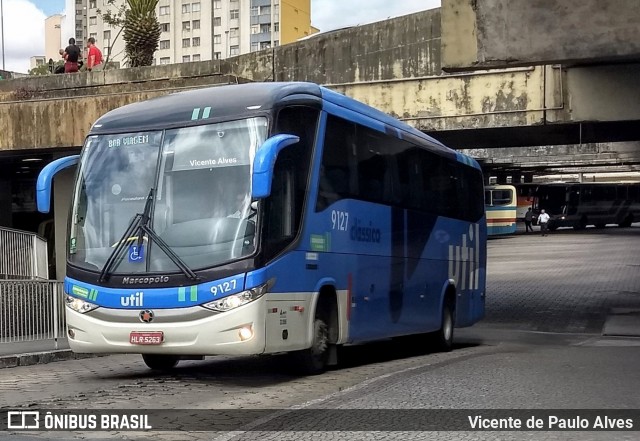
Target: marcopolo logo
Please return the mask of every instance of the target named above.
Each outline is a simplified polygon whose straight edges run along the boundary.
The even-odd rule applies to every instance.
[[[371,221],[369,221],[369,225],[363,225],[360,220],[356,218],[353,225],[350,230],[350,236],[351,240],[361,242],[380,243],[381,237],[381,232],[379,228],[374,227]]]
[[[449,245],[449,268],[448,270],[449,278],[455,280],[457,287],[461,290],[472,289],[479,289],[479,256],[480,250],[478,242],[479,236],[479,225],[470,225],[468,234],[462,234],[461,245]]]
[[[145,277],[127,277],[129,276],[123,278],[122,283],[125,284],[149,284],[166,283],[171,279],[167,276]]]

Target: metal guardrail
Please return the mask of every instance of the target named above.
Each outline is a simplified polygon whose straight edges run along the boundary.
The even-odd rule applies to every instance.
[[[47,244],[46,240],[34,233],[0,227],[0,279],[31,279],[48,280],[48,265]]]
[[[55,340],[56,349],[58,339],[65,336],[66,323],[64,311],[64,297],[63,282],[55,281],[9,280],[0,282],[0,343],[11,343],[41,340]]]

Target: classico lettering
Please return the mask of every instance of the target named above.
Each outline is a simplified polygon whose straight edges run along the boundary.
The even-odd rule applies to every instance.
[[[123,278],[122,283],[125,284],[149,284],[166,283],[170,280],[168,276],[144,277],[127,277],[129,276]]]
[[[356,218],[353,225],[350,230],[350,237],[352,241],[375,243],[380,243],[381,237],[381,233],[380,229],[374,227],[370,220],[368,227],[367,225],[362,225],[360,220]]]

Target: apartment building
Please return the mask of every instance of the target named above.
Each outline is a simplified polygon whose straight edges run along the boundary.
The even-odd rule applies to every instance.
[[[162,29],[158,50],[155,54],[155,64],[168,64],[225,58],[289,43],[318,31],[311,26],[311,0],[159,0],[156,13]],[[76,41],[84,43],[90,37],[94,37],[106,58],[125,66],[124,42],[119,29],[112,28],[102,21],[102,16],[109,8],[114,12],[125,0],[117,0],[115,6],[109,6],[108,0],[76,0]]]
[[[60,49],[66,47],[62,40],[62,24],[64,19],[64,15],[56,14],[45,19],[45,52],[44,56],[46,60],[53,59],[51,60],[57,61],[61,59],[59,52]]]

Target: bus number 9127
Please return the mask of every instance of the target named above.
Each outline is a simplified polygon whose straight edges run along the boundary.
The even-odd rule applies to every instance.
[[[231,291],[235,289],[237,284],[235,279],[232,279],[232,280],[215,285],[210,288],[210,291],[214,296],[218,294],[223,294],[227,292]]]
[[[347,231],[348,227],[349,213],[347,212],[332,210],[331,214],[332,226],[333,230],[343,231]]]

